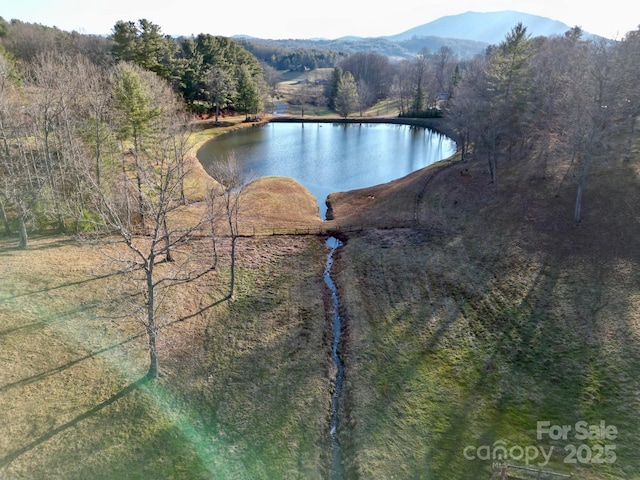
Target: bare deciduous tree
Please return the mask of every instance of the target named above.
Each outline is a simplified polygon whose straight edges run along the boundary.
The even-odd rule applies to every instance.
[[[221,189],[209,189],[209,207],[212,229],[212,239],[217,236],[215,219],[224,219],[225,229],[230,239],[230,272],[229,297],[233,297],[235,285],[236,244],[239,237],[239,215],[242,197],[248,181],[247,176],[242,172],[235,154],[232,153],[227,157],[214,163],[209,173],[220,183]]]
[[[159,357],[157,347],[157,337],[159,329],[170,320],[163,309],[163,297],[170,295],[171,287],[193,281],[214,269],[216,264],[202,267],[198,272],[188,267],[188,256],[176,254],[180,247],[186,245],[201,228],[205,221],[205,217],[187,224],[180,220],[179,210],[183,207],[180,191],[184,177],[188,172],[184,157],[175,154],[174,146],[175,141],[170,134],[163,138],[154,140],[153,145],[147,144],[145,156],[137,159],[135,176],[140,179],[142,195],[144,200],[140,203],[131,199],[131,189],[126,186],[115,184],[101,190],[99,207],[104,226],[120,238],[129,253],[114,258],[136,281],[144,299],[139,319],[144,327],[147,336],[149,352],[149,377],[154,378],[159,374]],[[139,220],[141,216],[146,220],[143,228]],[[137,211],[141,206],[145,210],[140,216]]]
[[[136,132],[133,136],[135,150],[123,157],[124,170],[121,176],[110,177],[110,183],[95,189],[98,195],[97,203],[103,227],[117,235],[128,251],[114,258],[134,280],[143,299],[138,317],[144,327],[148,341],[149,357],[148,377],[154,378],[159,374],[158,333],[163,326],[177,319],[168,317],[165,301],[174,286],[194,281],[212,271],[216,264],[213,257],[210,265],[192,267],[188,254],[181,250],[196,234],[200,235],[208,216],[203,213],[198,219],[182,220],[180,210],[185,208],[184,180],[190,171],[186,154],[189,148],[185,117],[180,114],[175,98],[168,88],[159,89],[154,80],[139,75],[133,83],[133,98],[125,98],[124,101],[131,102],[127,127]],[[149,113],[139,111],[148,106],[158,112],[149,118]],[[151,87],[155,89],[155,97],[149,94]],[[135,187],[130,186],[133,179]]]
[[[575,171],[574,176],[577,186],[573,220],[577,223],[582,220],[582,203],[585,185],[590,167],[592,163],[605,157],[610,147],[610,141],[615,130],[613,120],[619,105],[618,85],[616,84],[612,69],[612,53],[608,45],[603,42],[585,44],[578,55],[573,55],[578,64],[576,75],[572,76],[575,82],[571,104],[573,108],[568,118],[569,122],[566,129],[569,134],[567,137],[573,158]]]
[[[33,211],[42,193],[45,176],[43,169],[43,162],[34,144],[35,131],[32,122],[13,78],[7,61],[0,55],[0,139],[2,147],[0,151],[0,191],[4,200],[14,209],[17,220],[19,248],[26,248],[28,244],[28,224],[34,218]]]

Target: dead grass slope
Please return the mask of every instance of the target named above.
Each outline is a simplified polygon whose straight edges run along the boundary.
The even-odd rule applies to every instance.
[[[574,189],[564,165],[501,164],[499,188],[492,187],[483,161],[444,162],[382,186],[332,195],[333,226],[361,224],[372,228],[349,236],[334,265],[346,322],[344,354],[346,369],[340,433],[350,478],[408,478],[469,479],[490,478],[491,462],[465,459],[463,448],[495,445],[555,447],[550,468],[586,479],[639,478],[640,342],[640,282],[638,166],[613,159],[592,169],[585,196],[585,222],[578,227],[571,223]],[[257,237],[239,242],[238,283],[235,300],[210,307],[203,315],[173,324],[161,334],[162,379],[146,383],[146,351],[140,327],[127,307],[132,293],[98,246],[60,237],[43,237],[21,252],[8,239],[0,243],[3,276],[0,284],[0,478],[172,478],[323,478],[329,450],[327,435],[330,382],[325,290],[321,275],[327,251],[319,237]],[[250,187],[242,216],[256,225],[318,222],[315,204],[296,183],[267,178]],[[616,463],[565,464],[567,442],[536,441],[536,421],[605,423],[617,426]],[[224,259],[215,275],[173,292],[165,303],[167,318],[177,319],[225,297],[229,263]],[[206,262],[204,245],[193,244],[193,265]],[[200,205],[194,204],[179,220],[198,217]],[[202,183],[194,175],[193,192],[201,192]],[[593,440],[590,449],[606,442]]]
[[[325,438],[329,404],[329,361],[325,322],[325,288],[321,278],[327,249],[319,237],[248,237],[238,241],[236,293],[232,301],[225,301],[229,276],[228,245],[223,241],[217,246],[221,256],[217,271],[195,283],[159,293],[160,315],[168,325],[159,335],[162,378],[150,383],[144,377],[147,366],[146,340],[134,306],[144,302],[133,281],[117,272],[119,266],[111,261],[122,245],[79,241],[63,237],[35,237],[27,250],[17,250],[12,239],[1,239],[2,275],[0,286],[0,463],[1,479],[224,478],[322,478],[329,448]],[[176,254],[181,262],[189,254],[189,269],[206,265],[209,242],[205,239]],[[206,306],[204,313],[190,319],[192,313]]]
[[[347,326],[345,361],[346,369],[343,434],[353,478],[412,478],[465,479],[490,478],[491,462],[464,458],[464,448],[495,445],[555,447],[550,469],[585,479],[639,478],[640,354],[640,253],[636,245],[640,234],[639,165],[612,158],[591,170],[585,195],[585,221],[578,227],[571,222],[575,187],[562,162],[540,166],[525,162],[501,164],[498,188],[492,186],[484,162],[478,160],[431,167],[386,185],[331,196],[337,223],[369,222],[383,227],[418,217],[417,228],[369,231],[349,237],[338,261],[338,280]],[[617,440],[536,440],[537,420],[570,426],[581,420],[598,426],[603,421],[618,428]],[[615,445],[615,463],[580,462],[566,463],[568,443],[578,447],[584,443],[592,459],[600,445]],[[525,464],[524,459],[511,459],[512,463]]]

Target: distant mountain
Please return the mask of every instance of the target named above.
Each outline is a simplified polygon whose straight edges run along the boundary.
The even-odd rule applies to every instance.
[[[474,12],[468,12],[461,14],[442,17],[429,23],[418,26],[399,34],[385,37],[389,40],[397,42],[411,39],[417,37],[427,37],[431,36],[469,40],[491,44],[496,44],[502,41],[513,26],[520,22],[524,25],[532,36],[545,36],[562,35],[572,27],[561,22],[544,17],[513,11],[501,11],[484,13]]]
[[[490,45],[498,45],[519,21],[524,25],[531,36],[560,36],[572,28],[564,23],[540,16],[514,11],[487,12],[469,12],[457,15],[446,16],[396,35],[381,37],[371,37],[367,38],[348,36],[333,40],[323,39],[305,39],[261,40],[246,36],[239,40],[255,55],[260,48],[260,43],[291,50],[302,49],[322,49],[337,52],[341,55],[348,55],[361,51],[375,51],[394,59],[411,58],[423,49],[434,52],[445,46],[449,48],[460,58],[468,58],[483,52]],[[594,35],[584,32],[584,38],[598,38]]]

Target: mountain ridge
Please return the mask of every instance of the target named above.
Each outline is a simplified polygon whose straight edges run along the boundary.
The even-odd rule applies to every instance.
[[[398,58],[409,58],[425,48],[431,51],[436,51],[445,46],[449,48],[457,55],[463,58],[471,57],[482,52],[490,45],[500,43],[514,26],[520,22],[527,28],[527,32],[533,36],[561,36],[573,27],[562,22],[545,17],[511,10],[491,12],[478,12],[470,11],[460,14],[445,16],[394,35],[371,37],[344,36],[336,39],[261,39],[245,35],[239,35],[232,37],[243,41],[269,44],[289,48],[313,48],[317,47],[343,51],[348,54],[360,51],[376,50],[388,56]],[[595,35],[584,32],[584,38],[602,38]]]
[[[383,38],[393,41],[401,41],[410,39],[414,37],[426,37],[433,36],[437,37],[470,40],[492,44],[499,43],[515,24],[521,22],[532,36],[545,36],[562,35],[572,27],[562,22],[545,17],[512,10],[491,12],[481,12],[469,11],[461,14],[444,16],[430,22],[412,28],[404,32]]]

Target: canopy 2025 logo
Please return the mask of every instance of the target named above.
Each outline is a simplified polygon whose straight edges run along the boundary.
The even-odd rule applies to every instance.
[[[616,440],[618,436],[618,428],[612,425],[607,425],[603,419],[599,424],[590,424],[585,421],[579,421],[572,425],[553,425],[548,421],[537,421],[537,440],[548,438],[555,441],[576,441],[580,442],[591,441],[588,443],[568,443],[563,447],[567,454],[564,459],[564,463],[613,463],[618,459],[615,451],[616,445],[608,442]],[[603,443],[594,443],[598,441]]]
[[[563,462],[569,464],[592,464],[614,463],[617,458],[615,444],[610,443],[618,438],[618,429],[612,425],[607,425],[604,420],[597,424],[590,424],[585,421],[579,421],[572,425],[563,425],[553,424],[549,421],[537,421],[536,438],[537,442],[553,441],[555,445],[521,445],[515,444],[510,446],[506,440],[500,439],[491,445],[467,446],[463,449],[463,455],[468,460],[483,460],[508,462],[510,461],[523,462],[527,465],[536,465],[541,468],[548,465],[555,452],[563,456]],[[564,445],[557,445],[560,442],[568,442]]]

